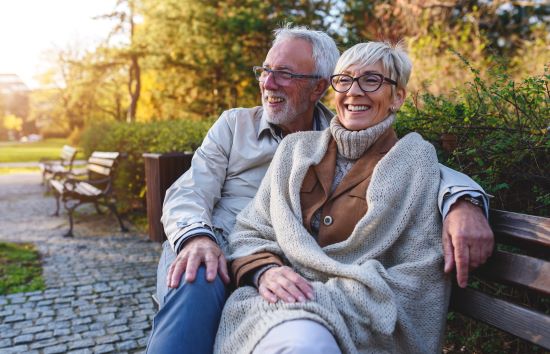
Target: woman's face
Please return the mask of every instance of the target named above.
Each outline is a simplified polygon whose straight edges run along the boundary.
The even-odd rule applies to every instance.
[[[373,92],[366,92],[362,91],[356,80],[349,90],[343,93],[335,92],[335,101],[336,109],[340,122],[346,129],[355,131],[362,130],[375,125],[385,119],[391,112],[392,105],[397,110],[402,104],[406,94],[404,89],[395,89],[396,93],[392,98],[391,84],[384,82],[379,89]],[[353,65],[344,70],[341,74],[346,74],[353,77],[358,77],[367,73],[378,73],[388,78],[388,74],[384,70],[381,62],[379,60],[377,63],[365,66]]]

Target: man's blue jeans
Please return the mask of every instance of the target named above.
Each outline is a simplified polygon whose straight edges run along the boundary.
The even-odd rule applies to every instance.
[[[215,338],[223,307],[228,295],[226,288],[219,276],[212,282],[206,281],[204,265],[199,268],[196,279],[193,283],[186,283],[183,276],[178,289],[168,289],[166,282],[168,268],[176,256],[167,241],[163,245],[163,250],[157,272],[157,294],[160,304],[160,309],[153,321],[153,325],[147,347],[147,354],[212,353]]]

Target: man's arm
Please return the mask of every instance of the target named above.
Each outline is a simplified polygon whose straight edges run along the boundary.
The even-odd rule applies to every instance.
[[[163,215],[161,220],[171,246],[178,255],[170,267],[167,281],[169,287],[178,287],[182,273],[186,272],[186,281],[194,281],[198,267],[203,263],[206,265],[206,280],[213,281],[218,270],[223,281],[229,282],[229,278],[225,259],[215,234],[212,230],[212,212],[221,195],[225,180],[232,140],[232,133],[227,122],[226,111],[211,128],[199,149],[195,152],[190,169],[186,172],[167,190],[163,207]]]
[[[438,202],[443,218],[443,242],[445,258],[445,272],[450,273],[456,266],[457,282],[461,287],[467,286],[468,274],[469,270],[473,270],[485,262],[492,252],[494,244],[494,237],[487,220],[489,202],[486,194],[480,186],[467,176],[440,164],[441,180]],[[464,199],[467,196],[474,197],[482,203],[481,208]]]

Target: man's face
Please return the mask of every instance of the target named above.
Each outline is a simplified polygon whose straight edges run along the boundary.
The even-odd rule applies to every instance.
[[[308,79],[292,79],[288,84],[283,86],[276,82],[272,74],[269,74],[265,81],[259,83],[262,96],[262,104],[267,117],[268,122],[275,124],[286,130],[292,130],[292,126],[301,119],[307,119],[307,115],[312,115],[316,99],[312,93],[314,89],[316,80]],[[313,74],[315,66],[313,61],[311,44],[305,40],[299,39],[287,39],[277,44],[270,49],[264,62],[263,66],[273,70],[281,70],[298,74]]]

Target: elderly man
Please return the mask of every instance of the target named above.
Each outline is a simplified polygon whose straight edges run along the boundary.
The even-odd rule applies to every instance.
[[[236,216],[254,196],[278,145],[285,135],[298,131],[325,129],[334,114],[319,102],[328,87],[328,81],[339,55],[335,42],[324,33],[299,27],[287,28],[275,30],[275,39],[262,66],[254,68],[260,87],[262,98],[262,107],[233,109],[223,113],[208,133],[201,146],[194,155],[191,168],[175,182],[166,193],[162,220],[169,241],[165,242],[158,270],[157,295],[162,306],[155,318],[147,353],[211,353],[222,309],[228,294],[227,285],[230,280],[224,255],[227,236],[234,226]],[[439,203],[444,221],[445,269],[448,273],[456,266],[458,284],[466,286],[468,270],[481,265],[492,252],[493,236],[486,219],[487,199],[481,188],[465,175],[441,166],[442,182],[439,195]]]

